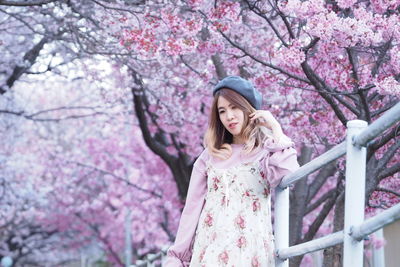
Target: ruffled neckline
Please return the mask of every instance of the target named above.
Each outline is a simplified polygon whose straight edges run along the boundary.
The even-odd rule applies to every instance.
[[[231,143],[233,144],[229,144],[233,147],[242,147],[246,144],[242,143],[244,144],[237,144]]]

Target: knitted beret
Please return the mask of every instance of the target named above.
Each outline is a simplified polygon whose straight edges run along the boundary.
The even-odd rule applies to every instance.
[[[257,110],[261,109],[262,103],[262,96],[258,90],[252,85],[252,83],[238,76],[228,76],[218,82],[218,84],[214,87],[213,92],[213,96],[215,96],[215,94],[219,89],[226,88],[233,90],[241,95],[248,100],[253,107]]]

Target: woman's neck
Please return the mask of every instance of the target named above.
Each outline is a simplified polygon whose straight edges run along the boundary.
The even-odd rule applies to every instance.
[[[232,143],[235,144],[244,144],[246,143],[244,139],[240,137],[235,137],[234,135]]]

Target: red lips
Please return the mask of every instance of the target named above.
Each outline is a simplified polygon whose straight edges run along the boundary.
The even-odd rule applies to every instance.
[[[233,128],[239,123],[231,123],[227,126],[229,126],[229,128]]]

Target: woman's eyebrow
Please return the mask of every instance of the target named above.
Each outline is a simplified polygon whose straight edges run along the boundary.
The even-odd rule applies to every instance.
[[[224,109],[226,107],[220,106],[222,107],[218,107],[218,109]],[[233,104],[229,104],[228,107],[233,106]]]

